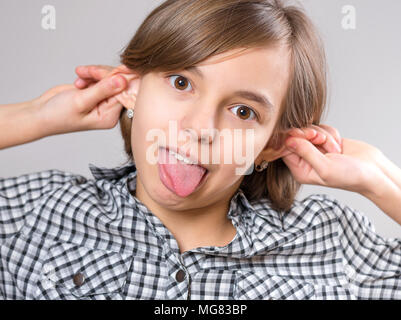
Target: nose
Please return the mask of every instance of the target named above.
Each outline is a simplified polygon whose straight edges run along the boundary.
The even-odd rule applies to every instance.
[[[181,122],[181,128],[183,128],[185,132],[189,132],[191,137],[191,141],[196,142],[203,144],[212,144],[216,138],[218,132],[216,128],[215,129],[216,119],[215,112],[209,109],[210,110],[205,110],[194,112],[190,114],[185,115]]]

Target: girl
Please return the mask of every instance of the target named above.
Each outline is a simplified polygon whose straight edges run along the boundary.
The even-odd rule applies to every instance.
[[[356,299],[401,298],[401,240],[384,239],[375,233],[372,225],[363,214],[327,195],[314,194],[301,201],[294,200],[301,184],[312,184],[358,192],[372,201],[393,219],[401,224],[401,170],[374,147],[366,143],[340,137],[336,129],[319,123],[326,101],[326,68],[324,50],[315,29],[301,8],[285,5],[277,0],[168,0],[155,9],[145,20],[121,56],[121,66],[109,72],[107,67],[78,67],[77,90],[70,86],[54,88],[39,98],[16,107],[4,106],[0,108],[0,122],[28,125],[33,133],[11,131],[1,141],[2,148],[60,133],[114,127],[119,119],[128,159],[128,164],[110,170],[89,164],[94,180],[59,170],[50,170],[16,177],[0,179],[0,292],[4,299]],[[235,174],[241,163],[222,160],[222,155],[236,148],[243,154],[250,150],[255,169],[241,175]],[[226,140],[220,145],[220,133],[225,129],[229,132],[239,132],[230,145]],[[157,128],[165,137],[152,144],[148,135]],[[177,132],[188,134],[188,144],[176,139]],[[111,86],[111,76],[117,76],[118,88]],[[213,154],[218,154],[217,163],[210,160]],[[156,155],[156,162],[149,161],[152,153]]]

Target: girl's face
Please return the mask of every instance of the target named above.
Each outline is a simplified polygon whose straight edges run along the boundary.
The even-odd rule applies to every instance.
[[[201,208],[223,201],[228,201],[238,188],[243,180],[246,169],[255,162],[259,163],[263,160],[271,161],[280,157],[279,153],[267,145],[279,115],[279,107],[283,100],[288,83],[289,67],[289,52],[283,47],[261,47],[263,48],[239,49],[215,56],[198,65],[196,70],[178,70],[166,73],[150,73],[138,80],[134,115],[132,127],[132,149],[138,173],[136,194],[141,193],[159,206],[173,210],[183,210]],[[150,159],[157,160],[160,152],[159,146],[174,149],[178,148],[200,162],[202,166],[208,169],[207,177],[194,192],[186,196],[181,196],[166,186],[162,179],[159,165]],[[162,133],[166,140],[155,139],[155,132]],[[246,155],[248,163],[244,163]],[[256,94],[245,93],[249,91]],[[241,168],[243,173],[239,175]]]

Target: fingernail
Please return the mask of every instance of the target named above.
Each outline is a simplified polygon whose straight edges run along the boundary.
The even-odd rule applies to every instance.
[[[113,76],[111,80],[114,88],[117,88],[115,89],[122,87],[123,84],[122,81],[119,76]]]

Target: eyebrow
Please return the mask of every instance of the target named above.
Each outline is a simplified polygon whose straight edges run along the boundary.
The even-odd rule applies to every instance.
[[[270,101],[265,95],[256,92],[245,90],[241,90],[234,92],[234,95],[245,99],[253,101],[261,105],[265,108],[266,108],[269,113],[273,112],[274,108],[273,104]]]
[[[269,113],[273,112],[274,108],[274,106],[266,96],[260,93],[254,92],[255,91],[243,90],[238,90],[233,93],[233,95],[252,101],[253,101],[261,105],[265,108],[266,108]],[[185,70],[194,73],[200,77],[200,78],[204,79],[204,75],[200,69],[196,66],[189,66],[191,67],[186,67]]]
[[[190,67],[185,67],[187,68],[183,69],[196,74],[201,78],[204,79],[204,75],[200,69],[196,66],[188,66]]]

